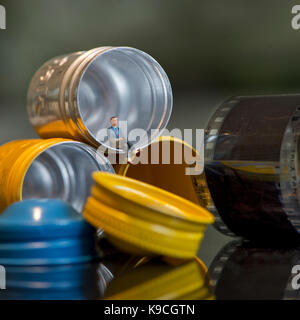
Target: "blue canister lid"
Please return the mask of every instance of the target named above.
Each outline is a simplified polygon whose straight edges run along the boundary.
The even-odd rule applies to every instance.
[[[47,265],[79,263],[89,261],[95,258],[97,254],[94,235],[96,230],[86,223],[81,214],[79,213],[66,203],[60,200],[50,199],[31,199],[13,204],[4,211],[0,216],[0,265]]]

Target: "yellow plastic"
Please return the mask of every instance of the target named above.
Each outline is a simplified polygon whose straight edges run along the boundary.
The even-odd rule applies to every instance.
[[[27,171],[34,160],[38,155],[46,149],[60,142],[71,140],[62,139],[56,138],[58,139],[50,139],[44,140],[40,139],[24,140],[18,140],[10,142],[0,146],[0,213],[12,203],[22,200],[22,188],[24,179]]]
[[[160,300],[158,299],[173,300],[177,299],[182,300],[193,300],[199,299],[206,300],[210,300],[214,299],[211,287],[207,278],[207,270],[203,263],[196,259],[188,261],[181,261],[181,263],[175,266],[170,266],[150,260],[148,263],[141,266],[125,272],[123,276],[118,277],[108,286],[108,295],[107,300]]]
[[[194,156],[199,155],[195,149],[184,141],[171,136],[161,136],[149,146],[141,150],[139,157],[142,159],[146,159],[148,164],[141,164],[143,163],[133,164],[129,163],[120,165],[115,165],[114,168],[117,174],[125,176],[139,180],[169,191],[195,203],[204,207],[208,207],[210,203],[210,194],[206,182],[205,175],[204,173],[196,175],[185,175],[185,169],[194,167],[194,164],[190,165],[184,155],[184,154]],[[161,149],[164,148],[170,148],[170,164],[163,164],[162,154]],[[154,149],[154,152],[159,150],[159,164],[151,164],[152,152]],[[174,150],[181,150],[182,164],[176,164],[174,154]]]
[[[164,213],[164,215],[160,215],[161,218],[168,217],[179,220],[183,223],[191,222],[190,226],[193,227],[195,223],[204,224],[208,224],[213,222],[213,217],[207,210],[181,197],[162,189],[137,180],[109,173],[97,172],[92,175],[96,183],[96,187],[92,191],[92,195],[98,198],[100,197],[101,201],[116,209],[122,208],[126,208],[126,212],[144,219],[148,217],[144,214],[147,213],[153,214],[153,212],[160,213]],[[141,209],[146,212],[140,213]],[[108,201],[113,198],[114,201]]]
[[[92,190],[92,194],[87,203],[84,211],[84,215],[87,221],[96,227],[104,230],[113,243],[122,250],[135,254],[146,255],[162,255],[179,258],[193,258],[197,253],[206,227],[214,221],[213,216],[205,209],[200,207],[189,201],[164,190],[136,180],[112,174],[97,172],[93,176],[96,183]]]

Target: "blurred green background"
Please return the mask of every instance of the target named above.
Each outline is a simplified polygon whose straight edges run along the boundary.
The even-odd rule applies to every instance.
[[[42,63],[57,55],[107,45],[116,46],[121,45],[132,46],[147,52],[157,59],[167,72],[174,90],[174,112],[170,126],[191,128],[204,126],[209,116],[217,104],[230,95],[276,93],[299,92],[298,85],[300,81],[300,32],[291,28],[292,7],[298,1],[272,0],[251,1],[247,0],[162,0],[28,0],[24,1],[10,0],[0,0],[7,10],[7,30],[0,30],[0,97],[2,113],[0,123],[0,143],[22,135],[28,137],[34,135],[27,122],[25,107],[27,87],[32,76]],[[20,128],[12,128],[6,112],[11,113],[14,108],[13,119],[18,123],[23,122]]]
[[[247,0],[162,0],[28,0],[24,1],[10,0],[0,0],[7,10],[7,30],[0,30],[0,92],[1,108],[8,108],[7,103],[15,102],[20,113],[13,116],[24,117],[22,121],[27,122],[25,109],[27,88],[32,75],[46,60],[57,55],[107,45],[116,46],[121,45],[132,46],[147,52],[157,59],[167,72],[174,90],[174,115],[170,123],[171,127],[180,127],[181,123],[177,121],[181,109],[192,111],[185,116],[184,126],[188,128],[204,126],[206,121],[201,121],[200,117],[208,117],[210,113],[203,110],[213,110],[216,104],[229,95],[299,92],[298,86],[300,82],[300,32],[291,28],[292,7],[298,1],[272,0],[251,1]],[[0,128],[0,143],[16,135],[7,135],[8,131]]]
[[[127,45],[139,48],[153,55],[167,70],[175,90],[198,90],[229,91],[233,93],[237,91],[285,91],[297,90],[300,79],[299,65],[300,41],[300,32],[291,29],[291,8],[294,1],[278,0],[262,0],[258,1],[238,0],[123,0],[30,0],[23,1],[11,0],[1,0],[0,3],[7,8],[7,30],[0,33],[1,49],[0,55],[1,71],[1,83],[0,92],[1,96],[12,96],[24,97],[28,83],[34,71],[47,59],[60,54],[103,45]]]
[[[36,136],[27,119],[26,110],[26,93],[29,82],[35,71],[47,60],[57,55],[82,50],[86,50],[99,46],[132,46],[147,52],[157,59],[166,71],[172,84],[174,92],[174,109],[169,128],[203,128],[218,104],[228,96],[250,94],[300,93],[300,31],[293,30],[291,26],[292,15],[291,9],[298,1],[272,0],[155,0],[0,0],[0,4],[5,6],[7,11],[7,30],[0,30],[0,143],[17,138],[30,138]],[[210,228],[203,246],[203,259],[208,264],[220,246],[229,240]]]

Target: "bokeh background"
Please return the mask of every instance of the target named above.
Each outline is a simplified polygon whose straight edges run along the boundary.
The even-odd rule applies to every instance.
[[[30,79],[39,66],[50,58],[65,53],[88,49],[105,45],[115,46],[124,45],[138,48],[152,55],[164,67],[172,83],[174,94],[174,109],[169,128],[203,128],[220,102],[229,96],[238,95],[288,93],[300,93],[300,31],[293,30],[291,26],[291,9],[298,1],[275,0],[110,0],[0,0],[0,4],[5,6],[7,11],[7,30],[0,30],[0,143],[19,138],[31,138],[36,136],[27,119],[26,110],[26,94]],[[230,240],[210,227],[199,254],[208,265],[221,247]]]

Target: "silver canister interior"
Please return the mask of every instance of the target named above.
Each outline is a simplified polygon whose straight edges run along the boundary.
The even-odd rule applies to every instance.
[[[84,71],[79,82],[78,89],[77,103],[81,119],[86,129],[95,140],[107,147],[111,147],[107,140],[102,138],[102,134],[110,125],[110,118],[114,116],[118,117],[120,121],[127,121],[127,130],[128,134],[131,130],[140,128],[148,132],[145,136],[140,138],[138,144],[134,143],[135,146],[142,147],[150,143],[147,138],[150,137],[151,129],[157,129],[157,133],[151,140],[155,139],[167,125],[171,114],[172,106],[172,92],[170,83],[166,74],[160,65],[149,55],[137,49],[126,47],[115,47],[105,51],[92,60]]]
[[[42,198],[55,199],[61,199],[71,204],[74,209],[81,212],[89,195],[93,182],[91,174],[95,171],[105,171],[114,173],[114,170],[109,162],[99,154],[96,154],[96,150],[82,143],[76,142],[61,142],[45,150],[37,156],[30,166],[25,175],[22,192],[22,199]]]

